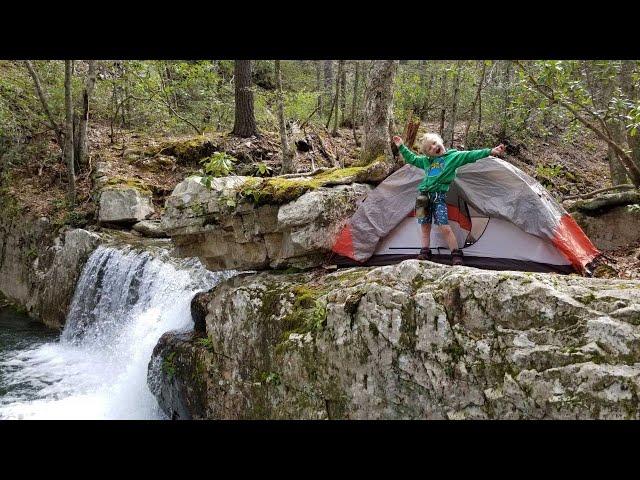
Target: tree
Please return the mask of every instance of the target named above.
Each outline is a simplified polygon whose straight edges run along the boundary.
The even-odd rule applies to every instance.
[[[318,98],[317,109],[319,118],[322,118],[323,112],[323,98],[322,75],[322,65],[320,61],[315,61],[316,71],[316,90],[318,94]]]
[[[453,147],[454,139],[455,124],[457,119],[458,102],[460,81],[461,67],[462,62],[457,60],[453,87],[453,91],[451,107],[451,115],[448,126],[447,133],[445,140],[449,147]]]
[[[331,94],[333,83],[333,60],[325,60],[324,63],[324,101],[323,99],[324,106],[332,105],[332,92]],[[331,115],[331,112],[328,114]]]
[[[89,115],[89,110],[90,100],[94,89],[96,78],[96,61],[91,59],[88,63],[88,71],[84,87],[82,99],[82,115],[80,119],[79,126],[76,154],[77,158],[76,160],[78,165],[82,168],[88,163],[87,156],[87,134]]]
[[[289,148],[284,115],[284,107],[281,72],[280,64],[280,60],[275,60],[275,76],[277,93],[278,113],[278,117],[283,159],[282,162],[282,173],[290,173],[293,169],[292,161],[293,157],[292,152]]]
[[[235,120],[232,134],[236,136],[243,137],[257,136],[259,134],[255,120],[254,109],[254,102],[251,81],[251,60],[235,60],[234,70],[235,80]]]
[[[514,62],[520,69],[524,73],[525,77],[535,90],[548,99],[551,103],[556,104],[562,107],[572,114],[575,119],[592,131],[601,139],[605,141],[615,152],[622,162],[626,169],[630,179],[636,188],[640,188],[640,170],[634,162],[632,157],[626,152],[623,146],[619,144],[607,127],[606,122],[598,113],[591,110],[562,92],[562,89],[557,88],[555,90],[545,83],[538,81],[528,69],[519,61]],[[562,73],[562,65],[557,63],[549,65]],[[548,80],[552,73],[546,72]],[[550,68],[547,70],[551,71],[554,69]]]
[[[40,78],[31,61],[27,60],[25,64],[30,75],[32,77],[37,94],[49,123],[50,128],[54,131],[59,146],[62,150],[64,147],[64,134],[62,129],[52,116],[48,101],[42,88]]]
[[[354,70],[354,86],[352,104],[351,118],[353,134],[355,143],[359,148],[360,143],[356,133],[357,123],[357,104],[358,94],[359,72],[359,66],[360,66],[358,61],[354,61],[355,66]]]
[[[481,94],[486,71],[486,61],[481,61],[482,65],[480,74],[478,80],[476,94],[474,98],[466,124],[465,129],[463,140],[465,148],[469,146],[469,135],[470,127],[474,117],[475,109],[477,104],[479,108],[478,129],[480,128],[481,116]]]
[[[341,85],[343,77],[344,64],[344,60],[338,60],[338,72],[336,76],[335,94],[333,103],[334,119],[333,127],[332,132],[332,136],[337,136],[338,132],[337,133],[338,124],[340,95],[341,89]]]
[[[640,89],[638,82],[633,80],[634,68],[637,68],[637,61],[622,61],[621,63],[618,79],[620,89],[627,99],[625,99],[628,106],[626,114],[629,115],[630,111],[635,111],[640,115],[640,108],[638,104]],[[632,127],[627,129],[626,134],[628,144],[631,150],[631,155],[636,166],[640,169],[640,133],[637,127]]]
[[[360,160],[361,164],[368,164],[382,156],[386,161],[391,162],[393,157],[391,149],[389,125],[392,119],[393,91],[393,83],[399,62],[395,60],[386,60],[382,61],[373,61],[371,67],[366,88],[366,99],[364,109],[364,134],[363,147]]]
[[[65,60],[65,131],[64,154],[68,172],[68,200],[70,205],[75,205],[75,177],[74,158],[73,123],[72,84],[71,86],[72,76],[72,60]]]

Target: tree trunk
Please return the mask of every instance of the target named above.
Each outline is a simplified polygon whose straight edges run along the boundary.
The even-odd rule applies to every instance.
[[[508,130],[508,125],[510,117],[508,113],[508,109],[510,101],[510,88],[511,66],[511,61],[505,61],[503,84],[503,102],[504,100],[503,108],[502,123],[500,133],[501,140],[507,139],[506,138]]]
[[[448,125],[447,136],[445,141],[451,149],[454,143],[455,126],[457,119],[458,98],[459,94],[460,73],[462,61],[457,61],[455,74],[453,88],[453,93],[451,107],[451,115],[450,120]]]
[[[235,119],[232,134],[236,136],[243,137],[258,136],[258,131],[255,120],[254,111],[254,102],[251,81],[251,60],[236,60],[234,65],[235,87]]]
[[[332,96],[333,78],[333,60],[324,60],[324,87],[323,92],[324,100],[324,105],[327,106],[332,105],[332,101],[333,95]]]
[[[80,168],[84,168],[88,163],[87,158],[88,147],[87,146],[87,135],[89,115],[89,107],[90,101],[94,88],[96,79],[95,60],[90,60],[88,63],[88,71],[83,92],[82,103],[82,115],[80,119],[78,137],[78,146],[76,151],[77,159],[77,163]]]
[[[478,86],[475,97],[472,104],[468,119],[466,124],[464,136],[464,145],[467,149],[469,145],[469,132],[476,106],[479,102],[480,98],[485,75],[486,71],[486,65],[484,61],[480,61],[482,62],[482,67],[480,75],[478,82]]]
[[[443,72],[441,87],[441,97],[442,105],[440,115],[440,119],[439,134],[442,138],[444,134],[445,121],[446,115],[447,82],[448,78],[447,77],[447,73],[446,68]]]
[[[68,171],[68,200],[70,205],[75,205],[75,182],[73,128],[72,84],[71,86],[72,67],[70,60],[65,60],[65,139],[64,148],[65,160]]]
[[[322,75],[322,65],[320,61],[316,61],[316,89],[318,96],[317,110],[320,119],[322,119],[323,113],[323,98]]]
[[[291,150],[289,148],[285,122],[284,113],[284,106],[281,75],[280,60],[275,60],[275,76],[277,93],[278,107],[278,117],[283,158],[282,163],[282,173],[289,173],[293,171]]]
[[[358,94],[359,72],[359,62],[355,60],[354,85],[352,104],[352,110],[351,115],[353,135],[356,146],[360,147],[360,143],[356,133],[357,125],[357,102]]]
[[[633,72],[636,61],[626,60],[621,63],[619,78],[619,85],[622,91],[628,99],[635,103],[637,102],[640,88],[633,81]],[[635,135],[631,135],[631,130],[629,129],[626,133],[627,142],[631,150],[631,156],[636,166],[640,169],[640,130]]]
[[[610,171],[612,186],[625,184],[628,182],[626,170],[619,157],[612,146],[608,145],[608,156]],[[625,132],[624,125],[616,119],[612,119],[607,122],[608,128],[614,141],[619,144],[624,144]]]
[[[337,132],[339,115],[340,98],[341,86],[341,82],[343,74],[344,60],[338,60],[338,72],[336,76],[335,86],[334,107],[334,119],[332,132],[332,136],[337,136]]]
[[[367,165],[382,156],[385,161],[392,162],[393,157],[391,149],[389,126],[392,119],[393,93],[393,83],[399,62],[395,60],[386,60],[382,61],[374,61],[370,73],[367,88],[366,102],[364,109],[364,139],[360,162]]]
[[[51,127],[54,131],[58,144],[61,149],[64,149],[64,142],[62,129],[54,119],[49,108],[47,99],[42,89],[40,79],[31,61],[27,60],[25,63],[28,71],[33,80],[39,99],[44,110]]]
[[[339,65],[339,69],[341,70],[340,75],[340,119],[339,123],[341,127],[344,126],[344,118],[346,107],[346,71],[345,64],[344,60],[341,60],[341,65]]]
[[[422,77],[422,83],[426,93],[422,107],[420,110],[420,116],[421,120],[427,122],[429,117],[429,113],[431,106],[430,104],[431,100],[431,93],[433,86],[435,75],[433,72],[429,72],[428,81],[425,81],[426,77],[427,63],[426,61],[422,61],[421,65],[423,70]]]

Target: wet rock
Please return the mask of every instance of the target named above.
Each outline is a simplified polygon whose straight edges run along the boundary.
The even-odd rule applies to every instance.
[[[187,337],[171,333],[165,334],[152,362],[174,365],[156,378],[163,391],[155,395],[166,412],[178,412],[181,417],[240,419],[266,418],[313,419],[534,419],[640,419],[640,282],[517,272],[492,272],[409,260],[393,266],[339,270],[330,274],[315,272],[292,274],[260,273],[235,277],[224,282],[197,302],[201,310],[206,301],[206,338],[201,333]]]
[[[46,217],[31,222],[20,219],[0,219],[0,291],[15,303],[24,307],[28,314],[53,328],[62,328],[66,319],[67,311],[74,293],[76,283],[87,259],[102,240],[98,235],[83,229],[72,229],[59,233]]]

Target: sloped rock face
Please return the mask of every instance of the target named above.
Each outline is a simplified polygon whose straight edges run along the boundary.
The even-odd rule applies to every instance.
[[[116,188],[106,188],[101,191],[100,195],[98,219],[99,223],[105,223],[128,224],[138,222],[149,218],[154,212],[151,200],[151,194],[132,187],[120,187]]]
[[[618,206],[607,211],[593,216],[583,212],[574,212],[572,215],[576,221],[598,249],[611,249],[632,244],[640,240],[640,208],[634,208],[631,206]]]
[[[157,345],[150,365],[155,383],[154,392],[164,410],[174,418],[415,419],[640,419],[640,282],[512,272],[488,272],[465,267],[444,267],[411,259],[394,266],[345,270],[332,273],[277,274],[265,273],[240,276],[220,284],[209,294],[196,297],[199,312],[206,309],[206,333],[165,334]]]
[[[304,193],[295,200],[281,205],[268,203],[262,204],[237,196],[237,190],[251,180],[251,177],[233,176],[213,179],[210,188],[202,184],[199,177],[190,177],[178,185],[167,201],[161,224],[163,229],[171,236],[177,247],[178,254],[185,256],[197,256],[210,269],[253,269],[289,267],[305,268],[319,265],[324,260],[340,230],[372,187],[365,184],[352,184],[318,188]]]
[[[45,217],[31,222],[21,219],[0,221],[0,292],[15,302],[25,307],[28,313],[52,328],[61,328],[64,324],[68,308],[75,292],[75,286],[86,260],[102,240],[97,234],[81,229],[72,229],[58,235],[54,228]]]

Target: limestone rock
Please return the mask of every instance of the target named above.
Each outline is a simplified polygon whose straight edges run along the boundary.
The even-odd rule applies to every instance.
[[[613,249],[618,247],[632,244],[640,241],[640,210],[628,205],[626,206],[618,206],[610,209],[603,213],[596,213],[589,214],[576,211],[571,214],[577,222],[598,249]]]
[[[239,196],[238,191],[257,179],[250,177],[230,176],[212,179],[210,189],[203,184],[200,177],[191,177],[177,185],[167,202],[161,225],[176,244],[178,254],[184,256],[197,256],[210,269],[255,269],[289,267],[307,268],[320,265],[330,251],[340,230],[372,187],[366,184],[354,184],[314,188],[302,193],[290,203],[278,204],[257,202],[248,194]]]
[[[106,188],[102,190],[100,196],[98,220],[101,223],[131,223],[138,222],[147,218],[152,215],[154,211],[151,200],[151,194],[132,187],[124,187]]]
[[[154,221],[144,220],[133,225],[132,229],[138,232],[146,237],[155,238],[163,238],[167,236],[161,226],[159,221]]]
[[[24,306],[28,313],[52,328],[62,328],[66,319],[67,310],[73,296],[77,280],[88,257],[102,240],[97,234],[81,229],[71,229],[59,234],[46,217],[32,221],[23,219],[0,219],[0,292],[18,304]]]
[[[397,265],[374,268],[356,268],[327,273],[276,274],[264,272],[231,278],[196,300],[200,323],[206,306],[206,333],[164,334],[154,352],[148,374],[161,407],[173,418],[276,419],[557,419],[640,419],[640,281],[589,279],[548,274],[484,271],[466,267],[448,267],[410,259]]]

